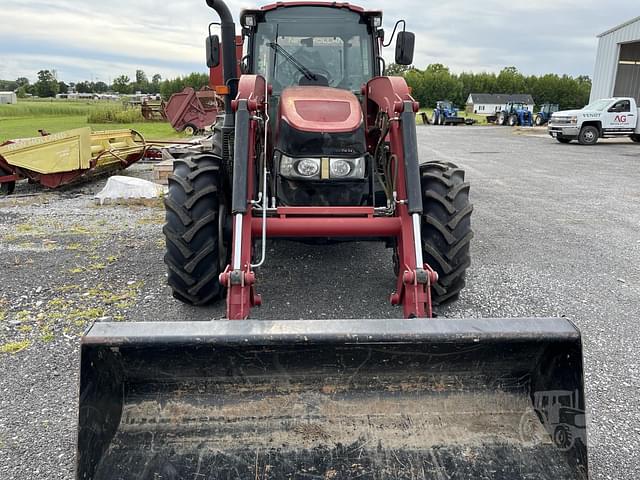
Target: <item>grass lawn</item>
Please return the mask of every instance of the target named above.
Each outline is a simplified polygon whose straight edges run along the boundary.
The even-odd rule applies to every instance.
[[[84,102],[64,100],[40,101],[29,101],[19,100],[19,104],[11,105],[0,105],[0,143],[10,139],[39,136],[38,129],[44,129],[50,133],[55,133],[71,129],[89,126],[95,131],[102,130],[133,129],[139,132],[148,140],[158,140],[172,138],[181,138],[185,135],[176,132],[167,122],[102,123],[88,123],[87,118],[90,113],[105,106],[104,102]]]

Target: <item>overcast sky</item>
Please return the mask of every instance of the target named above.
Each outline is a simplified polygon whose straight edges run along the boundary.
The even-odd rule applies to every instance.
[[[142,68],[150,78],[156,72],[167,78],[196,71],[205,71],[203,46],[208,23],[216,19],[203,0],[112,0],[108,1],[86,0],[0,0],[0,79],[14,79],[22,75],[34,80],[39,69],[56,69],[59,79],[67,82],[89,80],[108,82],[123,72],[133,79],[136,68]],[[455,71],[498,71],[505,66],[515,66],[525,74],[554,73],[576,75],[592,75],[597,43],[596,35],[640,14],[637,0],[378,0],[358,2],[368,8],[385,10],[384,23],[389,34],[396,19],[406,18],[408,28],[417,34],[415,65],[420,69],[431,63],[443,63]],[[270,3],[227,0],[236,20],[241,8]],[[394,55],[390,47],[384,56]]]

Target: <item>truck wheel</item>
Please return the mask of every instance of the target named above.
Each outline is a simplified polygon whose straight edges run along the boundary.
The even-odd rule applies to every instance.
[[[578,136],[578,140],[581,145],[593,145],[597,143],[599,136],[599,131],[596,127],[589,125],[583,126]]]
[[[510,115],[508,119],[508,125],[512,127],[517,125],[518,121],[517,116],[515,115]]]
[[[438,282],[432,286],[432,302],[436,305],[456,300],[464,287],[466,271],[470,264],[470,242],[473,237],[471,226],[471,215],[473,208],[469,201],[469,183],[464,182],[465,172],[452,163],[429,162],[420,166],[423,207],[421,230],[424,261],[430,265],[439,275]]]
[[[572,139],[558,135],[556,138],[556,140],[560,143],[566,144],[570,143]]]
[[[196,126],[192,124],[187,124],[184,129],[183,131],[186,135],[190,136],[194,136],[198,130]]]
[[[541,115],[537,115],[535,118],[535,125],[538,126],[542,126],[544,122],[543,123],[543,119]]]
[[[166,223],[163,230],[166,240],[166,252],[164,260],[168,268],[168,283],[175,298],[185,303],[193,305],[203,305],[211,302],[222,296],[224,289],[219,282],[218,277],[227,259],[220,257],[225,256],[230,249],[226,248],[227,241],[220,226],[225,219],[219,217],[225,214],[220,202],[223,198],[221,190],[222,184],[221,159],[214,155],[206,153],[192,155],[175,160],[173,175],[169,176],[169,191],[165,199]]]
[[[640,143],[640,134],[634,134],[630,136],[630,137],[633,142]]]

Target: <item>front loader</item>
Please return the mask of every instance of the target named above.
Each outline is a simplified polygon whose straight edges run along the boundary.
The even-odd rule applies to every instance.
[[[206,1],[220,15],[221,37],[207,37],[207,65],[218,69],[221,55],[226,89],[225,110],[215,124],[211,151],[176,160],[166,201],[166,261],[173,297],[196,307],[226,298],[226,320],[197,322],[97,323],[82,337],[77,478],[98,480],[205,479],[588,479],[585,425],[576,419],[576,442],[559,444],[534,401],[549,392],[575,392],[574,410],[585,412],[580,332],[567,319],[433,319],[432,306],[454,301],[464,288],[471,238],[469,187],[462,169],[453,164],[418,160],[415,115],[419,108],[402,77],[385,77],[381,49],[385,44],[381,13],[337,2],[281,2],[240,13],[245,55],[237,58],[235,24],[223,1]],[[263,302],[257,291],[259,267],[268,261],[266,242],[279,238],[317,242],[363,240],[385,242],[391,252],[396,279],[390,301],[401,308],[403,319],[257,321],[248,317]],[[396,35],[395,63],[409,65],[413,61],[414,35],[404,29]]]

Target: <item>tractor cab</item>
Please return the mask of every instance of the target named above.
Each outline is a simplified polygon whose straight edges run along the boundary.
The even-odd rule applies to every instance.
[[[272,88],[272,94],[279,97],[287,87],[302,86],[332,87],[360,94],[362,85],[380,73],[378,34],[382,18],[380,12],[369,12],[350,6],[333,6],[322,4],[284,6],[277,4],[257,10],[245,10],[241,15],[242,31],[248,39],[248,52],[243,64],[245,72],[263,75]]]
[[[311,2],[307,4],[279,3],[241,12],[240,20],[246,50],[239,69],[246,75],[259,75],[267,85],[267,124],[265,138],[269,196],[277,206],[375,206],[376,189],[382,195],[382,190],[374,184],[373,140],[367,138],[363,101],[365,86],[370,80],[383,74],[384,66],[380,53],[383,46],[382,13],[343,3]],[[413,35],[403,31],[397,35],[396,63],[411,64],[413,55]],[[386,205],[388,199],[381,198],[381,205]]]

